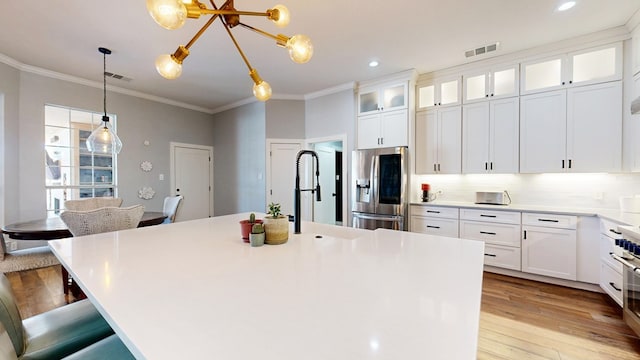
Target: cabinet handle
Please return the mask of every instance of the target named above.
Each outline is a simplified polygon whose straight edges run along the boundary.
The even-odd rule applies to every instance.
[[[434,102],[434,106],[437,106],[439,104],[435,103]]]
[[[623,233],[617,231],[613,229],[609,229],[609,231],[615,234],[620,235]]]
[[[570,79],[569,84],[572,84],[572,80],[571,81]]]
[[[481,234],[492,235],[496,235],[496,233],[494,232],[490,232],[480,231]]]
[[[441,211],[428,210],[425,212],[430,213],[434,213],[439,214],[440,212]]]
[[[493,170],[493,162],[490,162],[490,170]]]
[[[484,217],[495,218],[498,216],[494,215],[489,215],[481,214],[480,217]]]
[[[495,257],[498,255],[486,253],[483,255],[491,257]]]
[[[489,97],[489,94],[487,94],[484,96]]]
[[[489,163],[485,162],[485,170],[488,170],[488,164]]]
[[[565,85],[565,82],[563,80],[562,85]]]
[[[441,170],[439,162],[438,164],[437,168],[438,166],[438,171],[440,171]]]
[[[565,160],[562,160],[562,167],[564,170],[565,166]]]
[[[572,161],[570,158],[568,161],[568,168],[571,169],[572,167]]]
[[[525,229],[523,233],[523,240],[526,240],[527,238],[527,232]]]
[[[434,162],[433,167],[434,172],[438,171],[437,170],[436,164]]]
[[[434,226],[428,225],[425,227],[429,228],[440,229],[440,227],[438,226]]]
[[[492,97],[495,95],[492,93],[491,96]]]
[[[380,141],[381,145],[384,145],[384,138],[380,138]]]
[[[609,285],[617,291],[620,292],[622,291],[622,289],[615,286],[616,285],[612,282],[609,282]]]
[[[549,222],[558,223],[559,221],[560,220],[550,219],[540,219],[539,217],[538,221],[545,222]]]

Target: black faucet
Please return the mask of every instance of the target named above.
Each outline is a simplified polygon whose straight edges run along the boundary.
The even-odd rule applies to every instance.
[[[317,153],[311,150],[302,150],[298,152],[296,159],[296,176],[295,180],[294,211],[294,234],[301,234],[301,220],[300,222],[301,214],[301,191],[310,191],[316,194],[316,201],[321,201],[321,196],[319,178],[319,161]],[[300,160],[301,156],[306,154],[310,155],[315,158],[316,162],[316,180],[317,184],[315,188],[307,189],[300,189],[300,181],[299,170]]]

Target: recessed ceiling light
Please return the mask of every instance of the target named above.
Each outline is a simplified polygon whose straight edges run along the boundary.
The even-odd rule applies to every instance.
[[[368,67],[377,67],[379,64],[379,62],[375,60],[371,60],[373,61],[370,61],[368,65],[370,66]]]
[[[559,5],[557,9],[559,11],[565,11],[570,9],[576,5],[576,2],[574,1],[568,1]]]

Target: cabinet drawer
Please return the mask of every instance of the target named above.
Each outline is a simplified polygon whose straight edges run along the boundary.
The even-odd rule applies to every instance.
[[[623,264],[613,259],[610,255],[615,245],[614,239],[600,233],[599,248],[599,253],[601,261],[608,264],[611,268],[615,269],[618,273],[622,274],[623,268]]]
[[[485,241],[488,244],[520,247],[520,225],[508,224],[500,224],[472,221],[460,220],[460,236],[461,238]]]
[[[561,228],[568,229],[576,229],[577,223],[577,216],[567,215],[546,214],[538,213],[522,213],[522,225],[529,225],[545,227]]]
[[[488,222],[504,223],[511,224],[520,224],[521,220],[521,212],[503,211],[486,210],[472,209],[460,209],[460,219],[469,220]]]
[[[486,265],[510,269],[520,271],[521,269],[521,253],[519,248],[485,244],[484,257],[484,264]]]
[[[623,238],[622,234],[618,230],[618,226],[622,225],[616,222],[604,219],[600,219],[600,233],[605,235],[613,239],[619,238]]]
[[[450,219],[427,217],[423,217],[411,216],[411,223],[410,227],[412,232],[452,237],[458,237],[458,219]]]
[[[623,276],[615,270],[611,268],[608,264],[602,262],[600,270],[600,286],[619,306],[623,307]]]
[[[411,205],[411,215],[418,216],[437,217],[441,218],[458,219],[459,210],[458,208],[444,207],[429,206]]]

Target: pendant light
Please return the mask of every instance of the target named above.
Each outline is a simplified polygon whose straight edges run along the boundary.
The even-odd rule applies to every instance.
[[[117,154],[121,151],[122,143],[116,134],[112,130],[110,120],[107,114],[106,105],[106,55],[111,54],[111,50],[106,48],[100,47],[99,52],[103,54],[103,65],[104,63],[103,74],[104,114],[102,117],[102,124],[92,132],[86,141],[87,148],[90,152],[94,152],[108,154]]]

